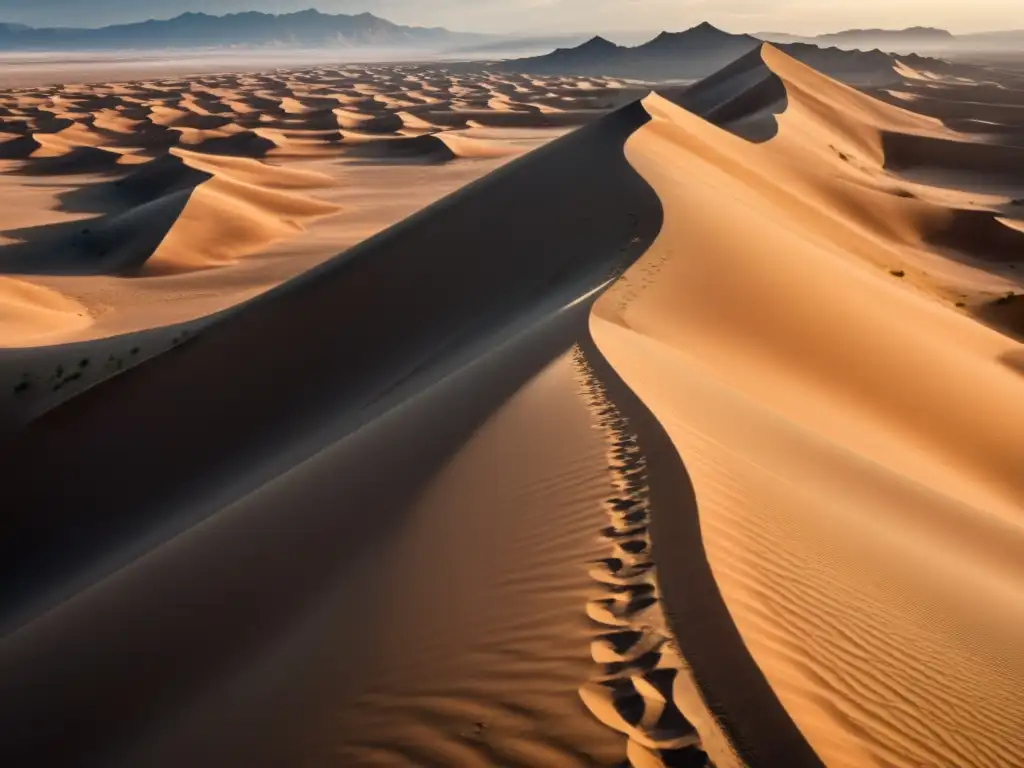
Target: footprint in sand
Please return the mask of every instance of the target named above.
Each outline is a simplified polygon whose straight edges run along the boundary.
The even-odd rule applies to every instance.
[[[655,566],[650,556],[648,488],[646,481],[646,464],[636,435],[629,433],[627,423],[605,393],[580,349],[574,355],[582,391],[607,438],[610,470],[615,491],[603,502],[611,524],[598,532],[607,541],[610,557],[592,563],[589,574],[604,594],[587,602],[586,613],[600,627],[591,644],[592,658],[599,668],[593,679],[578,691],[584,704],[598,720],[627,737],[627,762],[635,768],[654,768],[666,766],[711,767],[695,727],[683,715],[673,698],[673,684],[683,662],[674,651],[661,614]]]

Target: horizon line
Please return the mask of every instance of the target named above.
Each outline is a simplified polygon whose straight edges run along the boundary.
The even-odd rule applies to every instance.
[[[171,15],[129,19],[92,26],[58,25],[37,25],[0,19],[0,25],[21,26],[36,30],[53,29],[76,30],[97,30],[113,27],[147,23],[172,21],[187,16],[199,16],[220,19],[249,14],[281,18],[311,13],[334,17],[356,18],[366,16],[407,28],[432,29],[443,29],[451,32],[517,38],[541,37],[600,36],[620,34],[683,32],[706,23],[730,34],[758,36],[763,34],[784,35],[808,39],[854,32],[905,32],[915,30],[930,30],[946,32],[955,37],[1020,32],[1024,32],[1024,26],[981,30],[969,32],[957,31],[948,27],[923,24],[900,27],[857,26],[813,33],[797,33],[768,28],[733,31],[706,19],[680,29],[645,27],[632,27],[592,29],[520,30],[498,31],[483,29],[450,28],[440,24],[428,25],[395,21],[367,10],[356,12],[328,12],[312,6],[304,9],[282,12],[263,11],[254,9],[227,12],[221,14],[211,13],[201,10],[186,10]]]

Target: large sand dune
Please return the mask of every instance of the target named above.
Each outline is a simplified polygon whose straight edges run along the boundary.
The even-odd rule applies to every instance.
[[[890,138],[971,148],[973,140],[926,118],[873,101],[766,47],[750,65],[784,85],[786,102],[773,139],[756,145],[730,135],[654,95],[644,101],[654,119],[631,139],[626,154],[665,205],[665,227],[643,259],[598,302],[591,326],[599,347],[664,426],[693,477],[707,557],[741,635],[774,691],[821,760],[829,766],[1020,765],[1023,760],[1020,644],[1024,493],[1021,377],[1000,361],[1020,346],[952,308],[946,292],[1003,279],[986,273],[992,262],[1018,263],[1024,253],[1018,240],[980,237],[1000,220],[994,211],[953,209],[928,190],[897,194],[887,151]],[[676,519],[654,515],[654,554],[669,563],[686,532]],[[685,654],[689,635],[684,585],[665,580],[664,587]],[[698,677],[706,669],[708,691],[727,690],[729,672],[693,658]],[[956,233],[965,216],[978,228],[965,237]]]
[[[15,370],[0,458],[6,512],[0,518],[0,757],[5,764],[136,766],[789,766],[1024,767],[1024,471],[1024,363],[1018,274],[1024,255],[1012,75],[1000,87],[904,68],[902,88],[857,92],[766,45],[696,86],[643,97],[614,82],[457,75],[426,68],[330,69],[80,88],[20,92],[8,102],[11,165],[0,181],[22,191],[23,221],[0,251],[6,370]],[[966,102],[973,87],[1006,130],[974,131],[934,102]],[[52,160],[88,167],[88,184],[36,185]],[[400,193],[405,185],[452,187],[489,173],[395,224],[430,195]],[[339,180],[377,182],[340,194]],[[534,149],[582,119],[587,125]],[[347,235],[360,243],[330,258]]]

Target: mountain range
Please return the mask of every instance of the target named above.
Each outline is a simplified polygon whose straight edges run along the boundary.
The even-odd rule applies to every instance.
[[[865,44],[871,47],[881,47],[880,44],[893,43],[898,45],[917,44],[950,46],[956,43],[957,37],[947,30],[928,27],[912,27],[900,30],[878,29],[853,29],[810,37],[785,33],[767,32],[758,33],[757,37],[766,41],[776,43],[803,42],[849,47],[860,47]]]
[[[986,33],[955,35],[947,30],[929,27],[912,27],[898,30],[878,29],[854,29],[815,36],[804,36],[775,32],[757,33],[756,38],[775,43],[801,43],[864,50],[879,49],[891,52],[943,52],[954,53],[960,51],[981,50],[1018,45],[1024,45],[1024,30],[1011,30]]]
[[[608,76],[646,80],[679,79],[691,79],[705,76],[720,69],[755,48],[761,41],[748,35],[736,35],[725,32],[706,22],[683,32],[663,32],[644,44],[633,47],[620,46],[600,36],[596,36],[579,46],[571,48],[560,48],[545,56],[529,57],[505,62],[504,67],[519,71],[540,74],[566,74],[593,75],[599,71]]]
[[[97,28],[34,28],[16,24],[0,24],[0,51],[39,50],[55,51],[154,48],[261,47],[268,46],[340,47],[366,46],[414,48],[418,47],[439,48],[472,43],[488,36],[453,32],[439,27],[428,28],[398,25],[369,13],[353,15],[327,14],[311,10],[282,14],[247,12],[217,16],[204,13],[185,13],[168,20],[156,20]]]
[[[191,11],[173,18],[93,28],[52,27],[36,28],[22,24],[0,23],[0,51],[66,51],[99,50],[292,47],[319,48],[370,47],[425,50],[452,55],[497,56],[545,50],[554,45],[576,43],[584,36],[528,38],[456,32],[440,27],[420,27],[399,25],[369,13],[354,14],[328,14],[312,9],[292,13],[276,14],[251,11],[220,16]],[[661,72],[679,55],[679,44],[685,41],[692,71],[687,77],[706,75],[750,50],[762,41],[890,52],[953,52],[968,50],[1014,49],[1024,44],[1024,30],[956,36],[943,29],[916,27],[902,30],[858,29],[808,38],[784,33],[730,34],[705,23],[684,32],[663,32],[645,43],[632,47],[618,45],[598,36],[576,47],[560,48],[546,55],[517,60],[538,72],[577,71],[599,56],[605,64],[614,61],[619,76],[645,78]],[[625,34],[624,39],[640,40],[636,33]]]
[[[523,73],[613,77],[652,81],[690,81],[706,77],[762,45],[764,40],[750,35],[728,33],[707,22],[681,32],[664,32],[648,42],[634,47],[620,46],[601,37],[595,37],[577,47],[559,49],[547,55],[509,60],[495,65],[501,69]],[[896,80],[894,55],[880,51],[842,50],[836,47],[827,48],[803,42],[789,42],[776,45],[788,54],[837,79],[856,85],[883,85],[887,78]],[[930,71],[944,71],[949,65],[945,62],[909,54],[899,59],[910,66],[925,66]]]

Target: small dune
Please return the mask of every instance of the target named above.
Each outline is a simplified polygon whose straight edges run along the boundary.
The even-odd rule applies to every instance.
[[[1000,329],[1024,343],[1024,290],[1019,293],[1011,292],[995,299],[991,299],[977,310],[978,316],[984,321]],[[1018,359],[1024,362],[1024,356],[1018,355]],[[1020,367],[1024,370],[1024,366]]]
[[[185,271],[227,264],[301,230],[303,222],[336,212],[335,206],[261,183],[274,178],[276,169],[261,166],[247,167],[245,158],[207,164],[199,157],[183,153],[151,161],[122,179],[86,191],[100,208],[113,204],[113,213],[85,221],[5,233],[23,242],[0,248],[0,270],[23,274],[148,274]],[[281,170],[282,188],[324,181],[315,174]]]
[[[39,156],[35,153],[27,159],[19,172],[30,175],[63,175],[113,172],[124,158],[120,153],[96,147],[86,146],[76,146],[61,154]]]
[[[340,109],[336,109],[332,111],[336,119],[337,128],[350,129],[368,133],[392,133],[403,127],[402,119],[397,112],[380,114],[364,113]]]
[[[71,332],[88,327],[93,321],[83,305],[56,291],[8,277],[0,277],[0,345],[11,347],[46,344]]]
[[[270,243],[299,233],[304,223],[337,212],[336,206],[293,193],[278,191],[222,176],[216,176],[196,187],[158,247],[145,263],[144,274],[185,271],[225,265],[266,248]]]
[[[986,211],[949,210],[941,212],[939,221],[934,220],[922,226],[924,237],[933,244],[952,249],[982,260],[1000,262],[1016,262],[1024,260],[1024,232],[999,216]]]
[[[437,134],[384,139],[372,139],[360,141],[347,150],[346,156],[359,159],[370,159],[380,161],[438,163],[442,163],[460,159],[504,157],[518,153],[514,147],[475,139],[460,135],[449,135],[443,133]]]
[[[23,160],[29,158],[36,152],[42,148],[42,144],[29,134],[22,136],[18,136],[8,137],[0,141],[0,159],[6,159]]]
[[[192,188],[212,177],[212,175],[186,162],[180,154],[168,154],[138,166],[124,177],[106,184],[86,188],[80,191],[89,196],[101,198],[113,198],[128,207],[144,204],[179,191]]]
[[[921,136],[892,133],[884,137],[887,166],[897,172],[920,170],[956,171],[980,177],[990,176],[1019,178],[1024,171],[1024,147],[977,141],[964,137]]]
[[[224,136],[194,136],[182,145],[195,152],[222,155],[248,157],[263,157],[278,147],[273,141],[250,130],[240,130]]]
[[[346,153],[347,157],[384,161],[442,163],[456,159],[456,155],[444,141],[433,135],[425,136],[362,140],[350,147]]]

